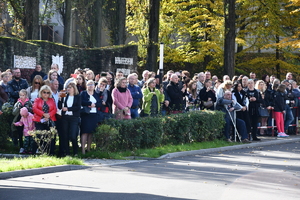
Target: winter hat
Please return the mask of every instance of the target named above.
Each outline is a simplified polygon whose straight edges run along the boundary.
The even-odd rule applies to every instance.
[[[28,109],[25,107],[24,107],[20,109],[20,112],[21,116],[28,116]]]

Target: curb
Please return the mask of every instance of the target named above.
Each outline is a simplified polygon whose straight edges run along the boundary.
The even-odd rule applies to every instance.
[[[89,166],[75,165],[61,165],[59,166],[53,166],[40,168],[32,169],[21,170],[8,172],[0,172],[0,180],[2,179],[6,179],[13,178],[29,176],[36,175],[51,173],[67,171],[74,170],[78,170],[83,169],[90,168]]]
[[[231,146],[215,148],[207,149],[196,150],[180,152],[170,153],[163,155],[156,159],[168,159],[180,157],[189,156],[199,155],[227,151],[241,149],[252,148],[257,147],[274,145],[281,144],[291,143],[300,141],[300,138],[284,138],[280,139],[276,139],[275,141],[259,142],[248,144],[244,144]]]

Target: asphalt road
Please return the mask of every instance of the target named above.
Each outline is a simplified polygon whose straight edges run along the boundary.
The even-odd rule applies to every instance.
[[[300,199],[300,142],[286,144],[252,148],[209,154],[162,160],[152,160],[144,162],[121,165],[105,166],[94,166],[87,169],[54,173],[0,180],[0,200],[19,200],[40,199],[44,200],[53,199],[67,199],[76,200],[103,199],[107,200],[112,199],[132,200],[155,199],[182,199],[186,200],[195,199],[214,200],[218,199],[225,200],[249,200],[257,200],[261,199],[266,200],[296,200]]]

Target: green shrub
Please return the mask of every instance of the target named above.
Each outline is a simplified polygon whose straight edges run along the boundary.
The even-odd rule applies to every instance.
[[[111,119],[98,127],[95,135],[96,143],[101,149],[113,151],[118,150],[132,150],[144,148],[152,148],[167,144],[182,144],[186,143],[208,141],[221,138],[223,137],[223,128],[225,123],[224,118],[224,113],[217,111],[196,111],[180,114],[170,115],[163,117],[148,117],[129,120],[121,120]]]
[[[109,151],[113,151],[117,150],[117,145],[119,138],[119,131],[115,128],[109,125],[105,124],[102,125],[97,127],[96,132],[94,135],[94,140],[96,144],[96,148],[100,150]]]
[[[0,147],[5,147],[9,141],[8,140],[9,137],[11,132],[11,124],[13,120],[14,116],[13,117],[12,112],[13,106],[8,103],[5,103],[2,107],[3,114],[1,115],[0,116]]]

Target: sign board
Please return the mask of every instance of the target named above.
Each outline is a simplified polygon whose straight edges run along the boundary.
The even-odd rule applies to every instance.
[[[118,57],[115,57],[115,64],[131,65],[133,65],[133,58]]]
[[[35,69],[36,63],[36,59],[35,57],[21,56],[14,55],[14,68],[19,68],[24,69],[22,68],[31,69]]]
[[[117,68],[116,70],[117,71],[115,72],[122,71],[125,76],[126,74],[126,76],[130,74],[130,69],[121,68]]]

